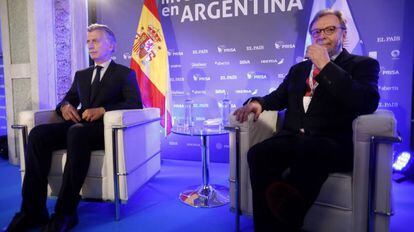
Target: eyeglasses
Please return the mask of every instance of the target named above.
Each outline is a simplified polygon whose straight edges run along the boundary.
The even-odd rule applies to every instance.
[[[345,27],[329,26],[328,27],[320,29],[314,29],[310,31],[311,36],[314,38],[316,38],[320,36],[322,32],[323,31],[325,35],[332,35],[337,29],[341,29],[343,30],[347,29]]]

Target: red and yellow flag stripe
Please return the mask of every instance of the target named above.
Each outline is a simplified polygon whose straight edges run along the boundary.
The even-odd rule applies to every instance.
[[[135,70],[139,86],[140,86],[141,96],[145,107],[155,107],[160,108],[162,120],[160,124],[164,127],[167,134],[171,131],[171,100],[169,75],[168,54],[165,40],[155,0],[145,0],[142,10],[131,54],[131,68]]]

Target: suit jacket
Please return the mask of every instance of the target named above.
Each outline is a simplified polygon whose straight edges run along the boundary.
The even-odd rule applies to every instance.
[[[56,107],[56,111],[61,117],[62,115],[60,108],[63,104],[68,102],[76,108],[80,105],[81,107],[79,111],[80,115],[87,109],[90,108],[103,107],[107,111],[123,109],[133,109],[142,108],[142,103],[138,86],[134,71],[124,66],[111,61],[111,62],[100,82],[100,86],[98,91],[94,98],[90,101],[91,86],[92,76],[94,68],[93,66],[87,68],[76,72],[74,80],[71,87],[64,98]]]
[[[286,109],[283,129],[281,133],[299,133],[299,129],[303,128],[306,134],[318,136],[326,136],[339,139],[352,139],[352,122],[358,115],[371,113],[376,110],[379,102],[378,83],[379,63],[375,60],[368,57],[353,55],[344,50],[341,53],[335,60],[328,63],[315,78],[319,84],[315,91],[308,109],[305,114],[303,104],[303,97],[306,91],[306,81],[311,71],[312,63],[310,60],[299,63],[292,67],[282,83],[276,90],[262,98],[257,99],[262,105],[264,110],[281,110]]]

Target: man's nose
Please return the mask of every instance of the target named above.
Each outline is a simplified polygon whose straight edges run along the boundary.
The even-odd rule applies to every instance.
[[[323,44],[324,38],[326,37],[319,37],[316,41],[316,43],[320,45]]]
[[[326,36],[325,31],[321,31],[321,32],[318,37],[318,40],[322,40],[326,38]]]

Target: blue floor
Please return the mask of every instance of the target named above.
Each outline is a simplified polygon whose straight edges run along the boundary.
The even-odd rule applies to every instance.
[[[168,160],[163,160],[160,173],[134,195],[126,205],[122,205],[121,212],[121,221],[114,222],[114,208],[112,204],[108,203],[81,202],[78,210],[80,219],[79,225],[73,231],[132,231],[155,232],[160,231],[164,232],[188,231],[207,232],[234,231],[234,214],[230,212],[228,205],[220,207],[207,209],[203,208],[192,208],[178,201],[178,194],[189,186],[201,184],[201,162]],[[13,215],[19,209],[20,199],[20,177],[18,171],[18,167],[11,165],[6,161],[0,159],[0,228],[5,227]],[[394,192],[395,214],[392,218],[391,231],[396,232],[404,232],[413,231],[414,225],[414,182],[405,182],[398,184],[394,182]],[[212,163],[210,171],[211,177],[210,182],[215,184],[228,185],[228,164]],[[241,217],[241,231],[253,231],[252,219],[247,217]],[[54,205],[54,200],[48,200],[49,211],[51,212]]]

